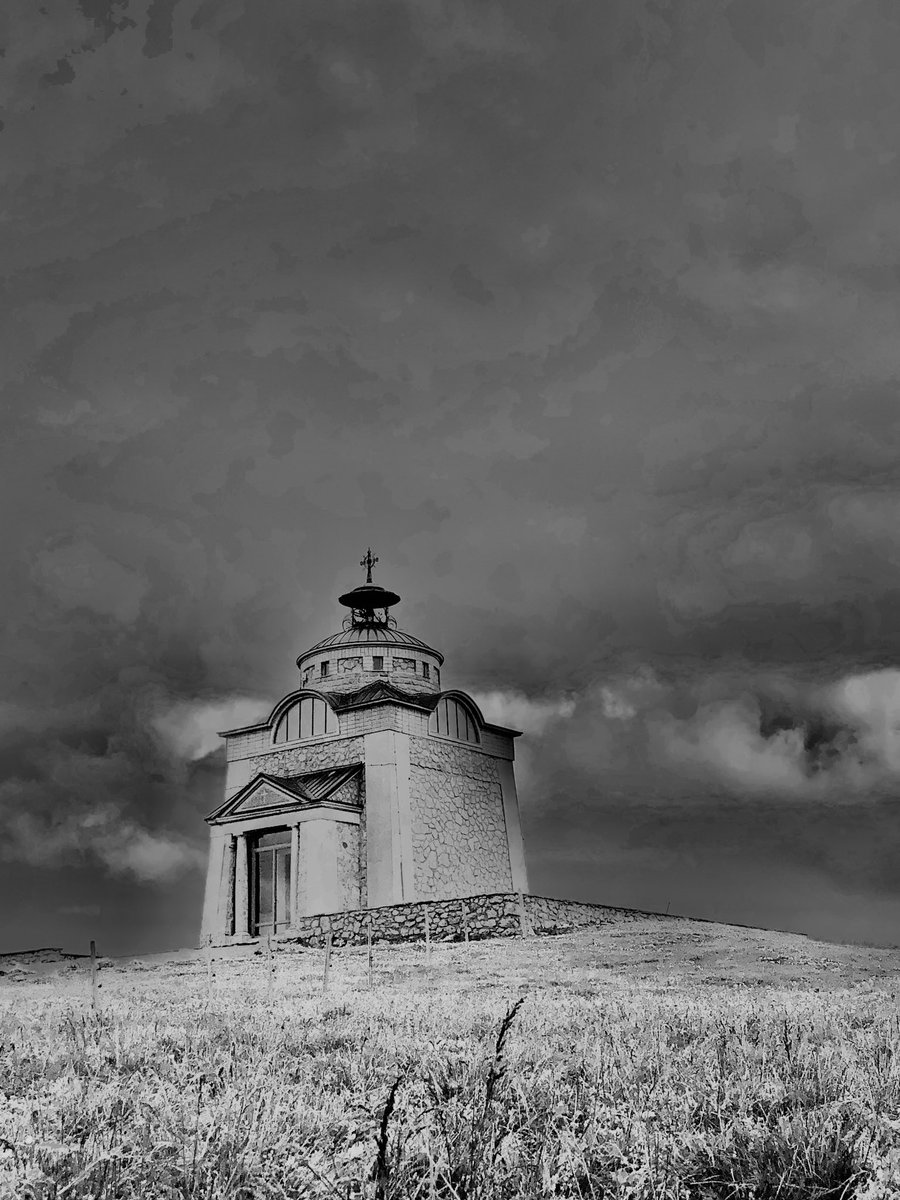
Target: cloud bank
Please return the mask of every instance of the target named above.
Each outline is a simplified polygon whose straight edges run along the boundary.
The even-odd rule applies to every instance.
[[[380,578],[403,595],[400,623],[447,653],[446,679],[484,697],[487,718],[521,725],[534,860],[597,845],[669,863],[679,837],[718,863],[726,852],[749,873],[772,858],[768,832],[752,823],[770,799],[797,868],[844,879],[832,848],[849,842],[840,806],[859,805],[860,837],[849,877],[863,899],[885,889],[886,796],[896,781],[892,677],[899,638],[896,427],[900,20],[877,1],[667,5],[621,0],[602,5],[324,0],[285,7],[199,0],[13,3],[4,69],[0,169],[5,314],[0,330],[0,498],[13,518],[3,523],[0,843],[10,863],[42,861],[76,873],[99,861],[113,878],[161,879],[195,860],[220,783],[213,725],[244,721],[296,685],[295,654],[339,625],[334,597],[360,580],[355,565],[367,543],[381,555]],[[819,804],[828,828],[793,825],[792,804]],[[741,838],[715,831],[722,805]]]

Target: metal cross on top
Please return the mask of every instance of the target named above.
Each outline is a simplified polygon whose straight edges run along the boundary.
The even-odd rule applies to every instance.
[[[372,555],[371,548],[367,548],[366,556],[360,561],[360,565],[367,568],[367,574],[366,583],[372,583],[372,567],[379,561],[378,557]]]

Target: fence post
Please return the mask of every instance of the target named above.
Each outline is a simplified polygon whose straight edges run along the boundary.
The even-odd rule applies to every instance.
[[[368,984],[371,989],[373,983],[373,956],[372,933],[372,919],[370,913],[367,919],[367,941],[368,963]]]
[[[425,944],[426,966],[430,966],[431,956],[430,921],[429,918],[429,910],[426,906],[424,910],[425,936]]]
[[[464,940],[467,954],[468,953],[470,944],[469,927],[469,916],[468,909],[464,906],[463,913],[463,922]]]
[[[530,926],[526,912],[523,893],[520,890],[517,894],[518,913],[519,917],[520,933],[523,938],[528,936],[532,932]]]
[[[210,932],[207,938],[206,951],[207,967],[208,995],[211,1002],[214,990],[213,975],[212,935]]]
[[[90,944],[91,974],[92,1006],[92,1011],[96,1013],[98,1006],[97,956],[96,951],[96,944],[93,939]]]
[[[274,961],[271,940],[271,935],[267,933],[266,940],[266,947],[268,974],[267,989],[267,1000],[270,1007],[273,1001],[274,983]]]
[[[332,951],[333,935],[333,929],[329,926],[326,937],[325,953],[323,975],[323,991],[327,990],[328,985],[330,964]]]

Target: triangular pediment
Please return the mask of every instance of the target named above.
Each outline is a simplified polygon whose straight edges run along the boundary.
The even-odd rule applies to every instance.
[[[282,812],[303,808],[314,808],[325,803],[356,806],[353,800],[347,801],[348,794],[353,795],[355,780],[362,770],[361,763],[346,767],[330,768],[291,777],[276,776],[261,772],[232,797],[207,817],[207,821],[219,821],[235,819],[263,812]]]
[[[232,815],[275,807],[279,808],[288,805],[293,806],[299,803],[298,798],[285,789],[259,777],[237,806],[232,811]]]

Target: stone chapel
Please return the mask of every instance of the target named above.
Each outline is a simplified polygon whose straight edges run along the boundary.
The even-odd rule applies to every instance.
[[[361,565],[367,568],[366,582],[338,598],[349,611],[340,630],[299,655],[300,687],[280,700],[262,723],[226,731],[227,765],[224,802],[209,815],[210,849],[202,927],[202,939],[218,945],[289,934],[299,918],[424,901],[528,891],[514,770],[514,741],[519,732],[487,722],[470,695],[442,686],[443,655],[399,627],[390,612],[401,597],[371,582],[375,557],[368,551]]]

